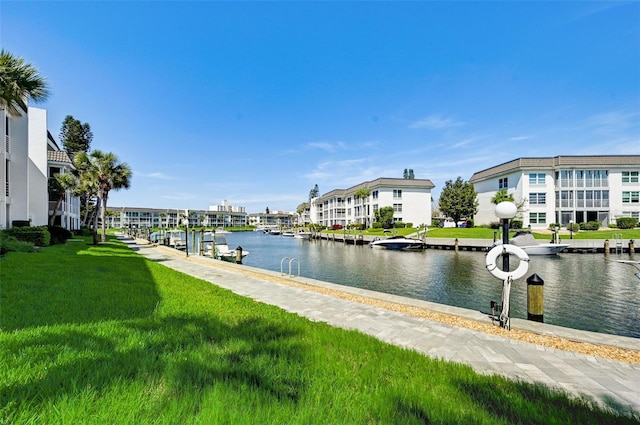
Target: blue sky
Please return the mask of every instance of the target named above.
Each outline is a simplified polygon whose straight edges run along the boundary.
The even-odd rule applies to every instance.
[[[134,170],[131,189],[110,194],[110,206],[205,209],[225,200],[253,212],[296,209],[317,183],[321,193],[381,177],[402,177],[404,168],[413,168],[416,177],[434,181],[436,199],[446,180],[469,179],[474,172],[523,156],[640,154],[640,2],[485,2],[172,2],[168,1],[40,2],[3,0],[0,4],[0,46],[34,64],[47,79],[53,93],[46,102],[32,105],[49,110],[49,129],[57,139],[65,115],[90,124],[94,134],[92,148],[114,152]]]

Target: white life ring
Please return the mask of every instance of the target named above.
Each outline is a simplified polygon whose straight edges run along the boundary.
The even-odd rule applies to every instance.
[[[525,251],[517,246],[510,244],[503,244],[496,246],[489,251],[486,256],[486,267],[493,276],[501,280],[506,280],[510,278],[514,280],[522,277],[528,272],[529,258]],[[519,258],[520,261],[518,267],[512,271],[503,271],[497,267],[497,259],[504,253],[512,254]]]

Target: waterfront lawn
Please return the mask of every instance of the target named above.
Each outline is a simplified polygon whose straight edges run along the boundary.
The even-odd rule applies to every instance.
[[[468,367],[431,359],[422,355],[384,343],[360,333],[330,327],[232,293],[143,258],[115,239],[93,247],[89,239],[40,249],[36,254],[10,253],[0,260],[0,288],[2,295],[0,342],[0,423],[176,424],[180,423],[285,424],[456,423],[497,424],[524,423],[637,423],[638,418],[619,417],[591,407],[586,400],[573,400],[539,385],[534,386],[476,374]]]

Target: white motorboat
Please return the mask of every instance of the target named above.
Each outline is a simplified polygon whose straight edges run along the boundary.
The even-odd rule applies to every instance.
[[[202,244],[203,254],[218,259],[231,262],[236,262],[237,258],[237,249],[230,249],[225,236],[220,234],[211,232],[207,232],[203,234]],[[241,258],[244,259],[249,253],[247,250],[242,250]]]
[[[554,255],[563,251],[570,246],[569,244],[557,243],[540,243],[527,231],[522,231],[516,233],[509,241],[510,244],[517,246],[525,251],[529,255]],[[497,241],[492,246],[500,245],[503,241]]]
[[[403,236],[394,236],[384,239],[377,239],[371,242],[370,245],[371,248],[375,248],[393,250],[421,250],[425,248],[425,243],[421,240],[412,238],[408,238]]]
[[[293,237],[295,236],[294,232],[290,231],[285,231],[280,234],[284,237]]]
[[[294,235],[294,238],[299,239],[311,240],[312,233],[310,232],[299,232]]]
[[[179,249],[185,249],[186,245],[186,235],[184,230],[168,230],[165,234],[165,239],[168,239],[168,245],[174,248]]]

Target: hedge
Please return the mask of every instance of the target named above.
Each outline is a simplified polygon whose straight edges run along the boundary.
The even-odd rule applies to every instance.
[[[13,227],[3,231],[7,236],[11,236],[19,241],[32,243],[36,246],[47,246],[50,244],[51,236],[46,226],[36,226],[32,227]]]
[[[638,226],[638,219],[633,217],[620,217],[616,219],[617,228],[622,229],[631,229],[637,226]]]

